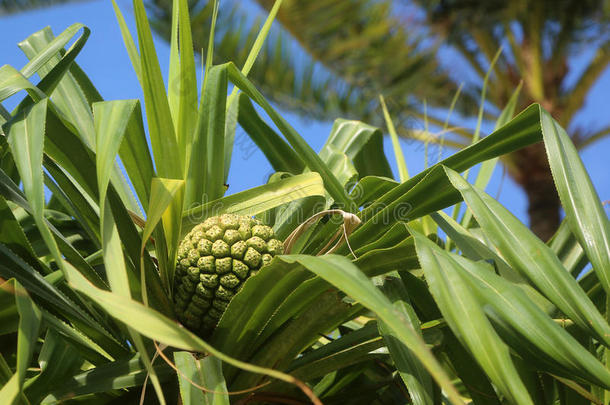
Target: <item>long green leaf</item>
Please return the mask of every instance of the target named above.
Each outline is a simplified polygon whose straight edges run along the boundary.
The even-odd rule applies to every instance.
[[[22,90],[26,90],[31,97],[35,100],[38,101],[45,97],[45,95],[39,88],[34,85],[20,72],[11,66],[5,65],[0,68],[0,101],[2,101]]]
[[[496,333],[466,282],[456,269],[457,265],[449,258],[442,256],[435,255],[436,245],[420,233],[410,230],[414,237],[419,258],[432,294],[447,323],[458,338],[467,348],[502,394],[512,403],[519,404],[534,404],[511,359],[509,349]]]
[[[554,368],[553,372],[560,372],[569,378],[577,376],[587,381],[601,386],[608,387],[610,383],[610,372],[597,359],[563,328],[535,305],[520,288],[496,275],[489,266],[471,262],[455,255],[451,255],[458,264],[458,268],[464,273],[468,274],[467,278],[472,285],[474,290],[481,298],[481,303],[489,314],[492,320],[497,320],[501,332],[509,332],[504,335],[507,342],[525,358],[537,358]],[[447,252],[438,251],[434,254],[450,256]]]
[[[416,355],[413,353],[389,332],[387,326],[382,321],[379,325],[379,330],[387,346],[391,356],[398,371],[409,392],[413,404],[422,405],[433,404],[434,394],[431,377],[426,371],[418,360]],[[394,308],[402,313],[404,319],[408,321],[415,331],[421,334],[421,324],[409,299],[406,290],[399,278],[389,277],[384,280],[383,289],[386,294],[393,302]]]
[[[123,101],[115,101],[95,103],[93,106],[93,113],[95,120],[96,142],[96,163],[100,200],[103,201],[106,196],[107,187],[110,180],[111,171],[113,166],[133,111],[136,106],[136,102],[132,100],[125,100]]]
[[[115,160],[129,121],[134,103],[120,102],[99,103],[95,105],[95,109],[97,141],[97,152],[96,156],[100,202],[102,245],[105,266],[109,284],[113,292],[128,299],[133,295],[129,283],[128,274],[118,229],[110,205],[107,201],[106,195],[112,164]],[[133,329],[127,325],[134,344],[140,353],[150,375],[151,380],[161,404],[165,404],[163,392],[159,378],[152,364],[141,336]],[[144,272],[144,264],[142,263],[142,275]]]
[[[46,120],[44,149],[45,155],[45,166],[51,166],[55,164],[59,166],[73,178],[74,187],[81,190],[84,196],[90,199],[90,203],[97,206],[99,199],[99,192],[96,179],[97,179],[95,157],[92,151],[77,134],[77,132],[71,124],[63,119],[60,113],[54,108],[51,102],[48,106]],[[47,162],[47,158],[51,158],[51,163]]]
[[[139,100],[134,100],[135,104],[131,118],[128,124],[124,138],[119,151],[119,155],[134,189],[145,212],[147,212],[151,180],[155,174],[152,159],[150,153],[143,122],[141,107]]]
[[[183,165],[180,160],[181,156],[179,152],[176,134],[174,127],[162,76],[148,20],[142,0],[133,0],[139,42],[141,66],[141,77],[150,137],[157,172],[160,177],[178,179],[183,179]]]
[[[352,197],[359,206],[367,207],[374,201],[398,185],[399,183],[389,178],[374,176],[367,176],[360,179],[351,192]]]
[[[132,297],[132,290],[129,283],[128,274],[120,238],[111,208],[105,196],[110,178],[110,171],[115,160],[129,121],[134,103],[117,101],[117,102],[96,103],[94,110],[96,120],[97,148],[96,158],[100,199],[101,229],[103,254],[107,277],[112,291],[118,295],[128,298]],[[138,350],[149,372],[151,380],[161,404],[166,404],[158,376],[152,364],[141,337],[134,329],[127,325],[134,344]],[[144,274],[144,264],[142,263],[142,274]]]
[[[76,23],[71,25],[58,36],[49,43],[42,52],[39,52],[34,58],[30,58],[30,61],[21,69],[21,73],[26,77],[29,77],[38,72],[49,60],[53,59],[76,34],[79,30],[83,29],[83,36],[88,36],[87,31],[89,30],[82,24]],[[18,45],[22,46],[23,42]]]
[[[521,82],[514,91],[495,123],[494,131],[507,124],[513,118],[519,97],[522,84]],[[496,164],[497,164],[498,158],[494,158],[486,161],[481,164],[481,168],[478,173],[474,185],[484,190],[488,184]]]
[[[95,103],[94,108],[96,138],[97,148],[96,161],[100,203],[100,221],[103,253],[106,272],[111,289],[117,293],[127,297],[131,296],[124,258],[117,227],[114,221],[110,206],[107,202],[106,196],[112,167],[124,135],[134,104],[129,102],[114,101],[110,102]]]
[[[24,381],[31,357],[33,355],[41,320],[41,315],[40,310],[21,285],[17,281],[15,284],[15,300],[20,319],[19,324],[19,330],[17,342],[18,347],[17,358],[17,372],[19,376],[20,385]]]
[[[264,23],[251,47],[241,72],[245,78],[247,77],[257,58],[263,47],[265,41],[271,29],[273,23],[279,10],[283,0],[275,0]],[[235,135],[236,124],[235,119],[237,114],[238,102],[237,98],[238,94],[238,88],[234,87],[226,103],[227,114],[230,118],[227,122],[227,127],[224,150],[225,152],[225,167],[224,180],[228,179],[228,169],[227,165],[230,163],[232,154]]]
[[[404,157],[397,133],[391,118],[384,100],[383,96],[380,96],[380,100],[385,120],[392,142],[395,158],[399,173],[400,182],[404,182],[410,177],[409,174],[405,158]]]
[[[19,398],[23,391],[23,385],[26,375],[35,347],[41,322],[41,315],[40,311],[36,305],[31,299],[24,288],[17,281],[15,284],[15,299],[19,316],[19,329],[17,337],[17,353],[16,372],[9,382],[0,389],[0,397],[8,403],[13,403]]]
[[[250,100],[246,94],[240,92],[239,97],[239,104],[238,121],[240,125],[248,134],[252,140],[265,155],[275,171],[281,171],[296,174],[301,173],[305,165],[301,158],[290,146],[290,145],[262,120],[254,108]],[[241,139],[238,139],[237,146],[241,148],[244,153],[248,151],[245,148],[247,144]]]
[[[346,154],[331,144],[328,144],[322,149],[319,154],[323,161],[333,173],[341,185],[347,188],[357,180],[358,174],[351,160]]]
[[[20,174],[24,190],[37,221],[42,221],[44,206],[43,182],[42,163],[46,113],[47,105],[47,100],[45,99],[24,111],[16,121],[11,122],[7,135],[9,144],[16,164]]]
[[[554,236],[549,240],[548,245],[555,253],[569,272],[571,273],[573,277],[578,279],[582,271],[589,261],[583,249],[575,235],[570,229],[567,219],[564,218]]]
[[[446,168],[447,177],[461,194],[486,235],[496,247],[510,266],[520,272],[522,276],[528,279],[535,287],[578,325],[585,330],[591,331],[606,345],[610,344],[610,327],[576,281],[566,270],[552,250],[506,209],[486,194],[467,183],[458,173]]]
[[[172,214],[167,212],[168,208],[172,203],[176,195],[183,189],[184,181],[180,180],[153,178],[151,186],[151,199],[149,205],[149,214],[142,234],[141,251],[141,259],[140,263],[141,269],[141,277],[143,285],[143,293],[144,303],[147,303],[147,297],[144,261],[144,251],[147,242],[160,220],[164,217],[166,218]],[[165,286],[166,291],[171,291],[173,284],[173,274],[169,274],[170,269],[160,268],[161,278]],[[165,224],[170,221],[164,221]]]
[[[182,222],[182,233],[184,234],[208,217],[225,213],[237,213],[243,215],[255,215],[259,213],[292,201],[311,196],[324,196],[324,188],[320,176],[316,173],[307,173],[291,177],[272,183],[231,195],[184,212]]]
[[[380,205],[378,201],[386,199],[388,195],[393,194],[411,179],[392,189],[363,210],[360,215],[367,220],[350,236],[350,242],[354,248],[358,249],[363,245],[374,241],[387,231],[388,227],[401,222],[408,222],[452,205],[461,200],[461,195],[451,186],[441,166],[434,166],[432,170],[426,172],[426,176],[417,183],[413,185],[404,193],[396,196],[395,200],[391,201],[386,205]],[[340,252],[344,253],[346,248],[344,247]]]
[[[177,134],[179,149],[183,155],[182,159],[186,164],[188,156],[186,156],[187,147],[191,141],[197,118],[197,81],[191,30],[191,20],[189,14],[189,8],[187,0],[178,0],[178,23],[180,66],[179,86],[172,86],[175,84],[170,82],[170,92],[178,90],[179,100],[179,113],[177,117]]]
[[[178,371],[178,378],[181,396],[183,404],[188,405],[204,404],[207,405],[227,405],[230,403],[226,385],[222,373],[222,364],[217,358],[208,356],[198,360],[191,353],[185,352],[177,352],[173,354]],[[203,391],[193,383],[205,388],[207,391]]]
[[[377,289],[369,279],[344,257],[332,255],[319,257],[300,255],[281,256],[283,261],[300,263],[308,269],[346,293],[366,307],[374,311],[379,319],[383,321],[399,340],[415,353],[420,361],[442,388],[453,403],[462,404],[462,400],[440,365],[426,346],[423,340],[409,325],[400,312],[396,311],[389,300]]]
[[[87,100],[83,92],[78,87],[75,80],[68,71],[62,78],[57,87],[52,93],[54,105],[73,123],[79,135],[89,147],[95,147],[95,134],[92,113]],[[25,40],[19,43],[19,47],[29,59],[35,60],[46,53],[48,48],[52,46],[55,39],[50,28],[47,27],[31,35]],[[36,73],[43,78],[52,71],[53,67],[61,60],[61,53],[56,48],[56,53],[44,64],[38,67]],[[63,36],[68,29],[58,37]]]
[[[199,368],[198,360],[196,360],[192,353],[180,351],[182,352],[174,352],[174,361],[177,369],[180,392],[182,403],[186,405],[197,404],[205,404],[205,393],[195,385],[203,386],[202,376],[202,372]]]
[[[545,146],[554,180],[563,206],[566,212],[566,218],[571,229],[585,251],[606,293],[610,295],[610,222],[576,149],[566,132],[559,125],[548,113],[543,111],[542,116],[542,128]]]
[[[275,110],[263,96],[255,87],[232,63],[222,65],[227,69],[228,75],[230,80],[253,100],[263,108],[296,152],[301,156],[303,160],[311,170],[319,173],[323,180],[326,188],[333,199],[338,204],[348,211],[355,212],[356,206],[347,193],[329,169],[307,143]]]
[[[178,124],[180,105],[179,107],[181,86],[180,75],[180,59],[178,23],[179,23],[179,13],[180,1],[172,1],[171,24],[169,65],[168,82],[169,84],[167,97],[170,110],[173,119],[174,129],[178,135]]]
[[[142,77],[142,70],[140,58],[138,51],[138,49],[128,28],[124,18],[115,0],[112,0],[113,7],[121,32],[124,43],[135,73],[141,85],[143,84]]]
[[[520,275],[505,262],[503,258],[469,232],[469,231],[443,212],[439,211],[430,215],[433,219],[445,233],[446,233],[462,252],[463,256],[473,260],[493,260],[497,268],[500,275],[508,280],[515,282],[523,282],[524,280]]]
[[[358,257],[354,262],[367,276],[371,277],[384,274],[393,270],[413,270],[419,267],[415,250],[413,238],[408,237],[392,246],[386,247],[382,246],[373,248],[372,244],[363,247],[356,252]],[[378,242],[386,243],[391,236],[386,238],[385,234]],[[358,253],[359,251],[366,252],[362,254]]]
[[[189,165],[186,202],[188,206],[193,203],[202,203],[220,198],[224,195],[224,169],[225,123],[227,82],[227,70],[224,64],[210,69],[202,97],[200,110],[195,131],[195,139],[193,143]],[[199,157],[205,157],[204,161]]]
[[[325,145],[331,144],[346,154],[352,161],[358,172],[360,177],[371,176],[383,176],[388,178],[392,178],[393,174],[383,149],[383,134],[380,129],[359,121],[340,119],[334,121],[329,137]]]
[[[90,241],[97,246],[101,245],[101,240],[99,232],[99,217],[97,208],[97,204],[93,203],[83,195],[66,174],[54,163],[47,159],[46,161],[47,165],[46,169],[49,173],[44,173],[44,177],[45,185],[52,194],[52,198],[51,202],[55,202],[61,206],[63,212],[70,216],[75,218],[75,220],[83,229]]]
[[[141,386],[147,378],[148,371],[142,362],[140,355],[136,355],[131,358],[119,360],[98,366],[94,368],[82,372],[55,384],[47,399],[61,402],[67,400],[95,393],[105,393],[109,391]],[[175,371],[164,363],[156,366],[157,373],[162,380],[166,381],[175,376]]]
[[[61,58],[44,76],[37,86],[44,94],[51,95],[69,71],[76,57],[80,52],[84,46],[90,34],[90,30],[82,24],[78,24],[79,28],[82,28],[83,32],[81,36],[75,41],[66,52],[62,54]],[[37,99],[26,98],[17,106],[17,111],[21,111],[30,107]],[[56,52],[52,42],[44,48],[43,53],[50,50]],[[43,58],[55,56],[55,52]],[[69,38],[63,38],[64,41]]]
[[[207,356],[199,361],[203,375],[203,380],[204,386],[211,390],[205,394],[206,404],[215,405],[229,405],[230,402],[226,383],[223,376],[222,363],[217,357]]]

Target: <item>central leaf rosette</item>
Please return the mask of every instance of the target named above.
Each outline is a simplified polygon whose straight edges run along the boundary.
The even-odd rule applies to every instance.
[[[275,237],[273,230],[259,221],[249,217],[232,214],[225,214],[209,218],[192,229],[180,243],[177,260],[174,289],[174,299],[175,309],[179,319],[188,328],[201,335],[207,335],[214,329],[233,296],[239,291],[245,280],[254,275],[263,266],[269,263],[275,255],[283,253],[283,243]]]

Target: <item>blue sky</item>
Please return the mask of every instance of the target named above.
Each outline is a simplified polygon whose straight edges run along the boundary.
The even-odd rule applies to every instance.
[[[83,23],[91,29],[92,33],[77,61],[89,76],[105,99],[125,99],[142,98],[142,93],[126,52],[110,1],[96,0],[86,2],[68,4],[0,17],[0,65],[9,64],[19,69],[28,61],[18,48],[16,44],[32,33],[48,25],[56,35],[75,22]],[[263,184],[271,172],[271,166],[243,133],[238,133],[229,180],[229,194]],[[590,94],[584,109],[579,115],[577,124],[597,128],[610,122],[610,71],[606,71]],[[610,178],[607,157],[610,152],[610,137],[583,151],[581,155],[602,200],[610,200]],[[319,150],[329,133],[333,122],[319,122],[301,118],[296,114],[285,113],[286,118],[314,149]],[[526,201],[522,191],[507,177],[503,180],[500,201],[527,224]],[[411,175],[424,169],[424,145],[404,140],[402,144]],[[166,74],[169,57],[169,45],[158,37],[156,43],[162,69]],[[118,0],[133,34],[135,29],[129,1]],[[501,181],[501,167],[498,167],[487,190],[495,196]],[[389,159],[396,173],[390,141],[386,138],[385,147]],[[571,63],[576,72],[589,55],[585,52],[580,58]],[[14,96],[5,106],[12,107],[18,102]]]

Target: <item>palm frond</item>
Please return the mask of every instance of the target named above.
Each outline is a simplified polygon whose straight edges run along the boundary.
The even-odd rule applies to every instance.
[[[346,1],[328,0],[317,1],[285,0],[276,19],[282,27],[275,27],[249,76],[263,93],[283,109],[295,111],[317,119],[333,119],[339,116],[359,119],[375,125],[383,125],[383,116],[376,100],[380,93],[388,99],[389,111],[397,122],[406,123],[409,113],[417,109],[415,102],[424,98],[433,106],[448,103],[457,86],[441,71],[436,60],[434,48],[422,50],[418,43],[424,38],[411,32],[392,13],[389,1],[355,0]],[[216,35],[215,64],[233,60],[239,66],[243,64],[262,21],[252,16],[253,10],[261,10],[256,4],[245,5],[236,2],[224,4],[220,11]],[[211,2],[196,1],[191,3],[194,48],[200,52],[207,48]],[[154,28],[169,39],[171,8],[166,0],[155,0],[151,7],[155,17]],[[260,0],[259,5],[269,9],[273,1]]]

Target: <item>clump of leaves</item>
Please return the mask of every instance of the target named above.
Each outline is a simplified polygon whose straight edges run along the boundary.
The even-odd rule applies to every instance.
[[[0,220],[1,321],[0,396],[8,402],[53,403],[66,400],[136,403],[151,383],[159,402],[200,403],[204,401],[351,403],[538,403],[548,397],[565,404],[600,402],[610,389],[610,374],[603,363],[610,336],[606,308],[610,262],[608,220],[573,145],[563,130],[539,105],[532,105],[512,119],[515,102],[510,101],[493,133],[411,178],[403,161],[400,182],[395,181],[385,156],[381,131],[361,122],[337,120],[325,145],[317,154],[247,79],[248,64],[241,70],[231,63],[213,67],[208,59],[201,94],[197,94],[187,1],[174,1],[170,79],[181,90],[166,92],[142,1],[133,1],[138,33],[137,48],[116,8],[129,54],[144,91],[147,124],[137,100],[104,101],[75,61],[90,32],[77,23],[55,38],[48,28],[34,34],[19,45],[31,61],[20,70],[7,66],[0,67],[0,102],[24,89],[28,94],[12,113],[1,108]],[[210,336],[204,340],[181,325],[173,309],[180,240],[204,219],[230,213],[257,218],[284,240],[307,218],[320,216],[290,238],[290,254],[277,255],[244,283],[234,296]],[[546,245],[483,191],[497,157],[543,140],[567,217],[557,235]],[[236,125],[241,125],[277,171],[264,186],[224,196]],[[464,200],[468,213],[460,222],[441,211]],[[459,174],[481,163],[474,187]],[[272,129],[252,102],[261,108],[279,131]],[[64,47],[80,30],[81,34],[67,51]],[[43,79],[35,85],[29,80],[36,72]],[[229,81],[236,89],[227,98]],[[438,227],[447,235],[440,241]],[[119,170],[117,155],[126,170]]]

